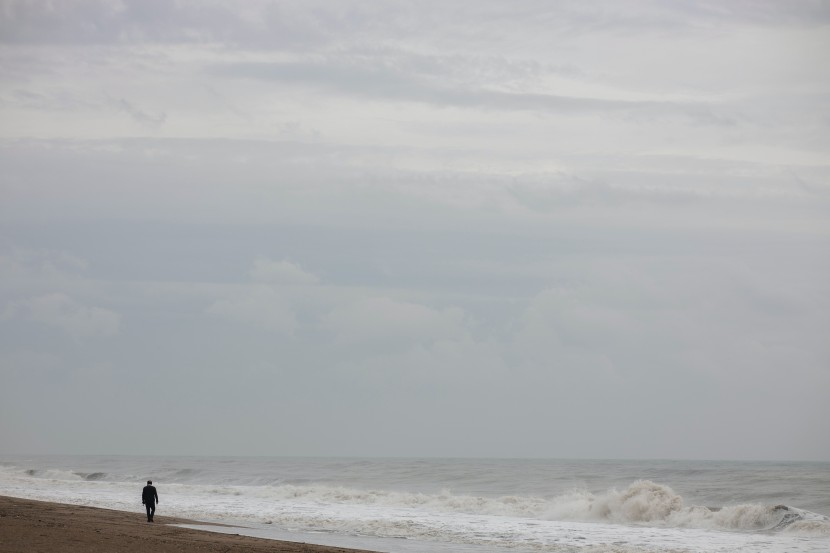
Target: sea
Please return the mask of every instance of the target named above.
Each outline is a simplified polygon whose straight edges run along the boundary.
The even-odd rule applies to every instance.
[[[42,456],[0,456],[0,495],[135,512],[138,520],[145,518],[140,498],[145,481],[152,479],[160,497],[157,514],[230,525],[209,530],[393,553],[670,552],[830,552],[830,463],[651,460],[283,458],[249,457]]]

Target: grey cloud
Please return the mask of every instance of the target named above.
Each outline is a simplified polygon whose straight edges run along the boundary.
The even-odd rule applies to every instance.
[[[260,256],[254,262],[254,266],[250,273],[251,277],[254,281],[267,282],[275,284],[288,285],[296,284],[303,285],[316,284],[321,281],[317,276],[304,270],[296,264],[288,260],[276,261]]]
[[[0,407],[0,450],[86,453],[106,443],[110,453],[134,453],[136,436],[147,436],[158,454],[426,455],[830,458],[830,443],[817,441],[828,421],[830,258],[827,74],[821,59],[826,5],[797,2],[382,2],[6,2],[0,17],[2,84],[0,158]],[[282,424],[279,440],[251,440],[249,436],[274,436],[274,420]]]
[[[77,92],[58,88],[45,93],[35,92],[23,89],[18,89],[13,91],[9,102],[26,109],[69,113],[86,111],[103,113],[113,111],[124,113],[134,121],[147,127],[156,129],[163,125],[168,115],[164,112],[154,112],[144,109],[134,102],[125,98],[91,97],[82,98]]]
[[[58,371],[62,365],[61,358],[54,354],[47,353],[29,350],[19,350],[17,351],[0,354],[0,372],[4,372],[7,377],[24,375],[28,373],[43,374],[49,374]]]
[[[21,106],[30,109],[67,111],[86,108],[94,105],[91,101],[78,99],[76,96],[65,91],[53,92],[48,94],[22,89],[17,89],[12,92],[12,97],[11,101],[15,102]]]
[[[162,125],[168,116],[164,113],[150,113],[138,107],[131,102],[123,98],[122,98],[116,102],[117,107],[126,113],[136,121],[141,124],[156,128]]]
[[[182,140],[137,139],[109,141],[24,141],[6,144],[0,151],[8,179],[25,179],[19,189],[7,184],[16,201],[1,208],[8,220],[39,212],[41,205],[53,205],[49,218],[56,220],[113,215],[131,217],[140,212],[161,220],[247,222],[311,222],[298,209],[310,209],[315,215],[314,224],[360,226],[370,218],[378,225],[389,225],[386,210],[396,210],[394,225],[419,225],[419,210],[431,206],[452,210],[432,220],[440,228],[452,228],[456,211],[473,216],[488,210],[505,215],[518,207],[543,214],[589,206],[681,206],[682,202],[704,206],[731,219],[753,217],[762,207],[774,217],[812,205],[816,211],[826,204],[827,169],[820,166],[795,167],[783,174],[777,164],[700,158],[693,156],[562,157],[573,170],[508,174],[486,171],[411,170],[388,167],[391,159],[419,152],[415,149],[347,146],[276,141]],[[173,186],[182,182],[198,182],[202,188],[229,195],[218,211],[211,195],[169,197],[162,205],[148,199],[147,188]],[[123,164],[136,164],[138,168],[127,176],[117,170]],[[66,194],[66,182],[71,182],[75,193]],[[248,160],[243,165],[235,160],[242,155]],[[118,182],[117,193],[108,183]],[[609,221],[625,215],[618,211]],[[807,189],[797,180],[812,183]],[[817,222],[818,212],[807,220]],[[430,149],[422,150],[429,160]]]
[[[772,0],[755,1],[751,0],[740,0],[726,4],[716,1],[696,2],[690,1],[677,3],[674,7],[681,18],[688,16],[708,23],[746,23],[764,25],[795,25],[818,26],[826,24],[830,19],[830,5],[826,2],[816,2],[809,0],[799,0],[792,2],[783,3]]]
[[[334,333],[335,341],[373,346],[378,351],[386,350],[390,344],[416,344],[429,343],[443,339],[454,339],[464,335],[464,314],[459,308],[450,308],[438,310],[416,303],[396,300],[386,297],[365,297],[357,301],[337,306],[322,318],[321,324],[328,330]]]
[[[321,281],[317,276],[304,270],[297,264],[287,260],[275,261],[259,255],[254,261],[253,266],[249,274],[254,284],[232,287],[225,291],[226,297],[215,300],[206,310],[208,314],[221,316],[231,321],[249,324],[290,337],[294,336],[301,324],[298,318],[297,310],[302,301],[304,293],[297,291],[297,287],[315,286]]]
[[[240,290],[230,298],[218,300],[208,307],[206,313],[222,316],[230,320],[261,326],[266,329],[290,336],[293,334],[298,324],[296,315],[284,295],[270,287],[261,286],[247,287]]]
[[[0,254],[0,268],[7,278],[36,278],[42,275],[78,274],[88,268],[88,262],[66,251],[44,250],[34,250],[10,246],[7,250]]]
[[[167,2],[163,0],[130,0],[123,2],[104,0],[80,0],[56,3],[44,0],[7,2],[0,17],[0,36],[4,42],[25,43],[139,43],[152,41],[174,43],[220,42],[251,47],[280,46],[289,48],[336,43],[343,40],[360,41],[370,37],[390,39],[432,32],[473,38],[477,27],[490,28],[495,31],[514,26],[563,33],[585,33],[603,30],[632,33],[647,31],[661,33],[668,30],[697,31],[728,25],[822,25],[830,21],[830,9],[825,2],[802,0],[783,3],[774,1],[698,2],[567,2],[556,3],[528,1],[505,5],[499,2],[474,2],[474,9],[458,10],[439,2],[398,2],[364,5],[351,3],[339,6],[324,2],[265,2],[238,4],[191,2]]]
[[[94,306],[87,306],[62,293],[55,293],[15,302],[6,307],[2,318],[8,320],[20,317],[36,322],[57,327],[77,339],[98,336],[111,336],[118,333],[121,317],[118,313],[108,309]]]
[[[45,0],[36,0],[29,2],[8,2],[0,15],[0,38],[7,43],[51,44],[174,43],[222,42],[252,46],[277,45],[295,47],[315,42],[324,42],[326,35],[334,29],[356,23],[359,19],[351,17],[348,9],[338,15],[314,14],[302,9],[304,2],[270,2],[250,3],[246,5],[194,2],[169,2],[162,0],[130,0],[123,2],[104,0],[80,0],[56,3]]]
[[[479,87],[472,88],[464,84],[448,87],[432,75],[417,76],[397,68],[373,64],[366,60],[357,62],[332,59],[322,63],[241,63],[217,66],[211,71],[223,76],[264,80],[286,85],[308,85],[321,87],[330,92],[343,93],[376,100],[421,102],[443,106],[565,113],[617,113],[638,116],[642,121],[670,117],[689,118],[698,123],[733,124],[728,117],[715,115],[711,107],[694,103],[613,100],[539,93],[511,93]]]

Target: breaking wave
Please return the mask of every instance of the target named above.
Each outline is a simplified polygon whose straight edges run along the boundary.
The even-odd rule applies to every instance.
[[[420,513],[453,513],[461,515],[481,515],[566,522],[592,522],[647,527],[725,530],[735,532],[761,532],[823,537],[830,536],[830,517],[789,506],[755,503],[710,507],[685,504],[684,499],[670,487],[647,480],[637,480],[624,489],[611,489],[599,493],[578,489],[550,497],[534,497],[526,495],[484,496],[455,494],[448,490],[435,493],[417,493],[388,490],[366,490],[341,486],[306,483],[300,484],[279,483],[266,485],[214,484],[193,481],[197,469],[170,469],[166,492],[177,495],[189,505],[201,505],[206,518],[212,518],[211,509],[221,510],[232,504],[238,517],[264,523],[291,523],[298,514],[320,505],[416,511]],[[85,483],[131,490],[141,478],[122,478],[102,472],[83,473],[49,469],[16,469],[2,466],[2,472],[15,472],[24,480],[44,480],[61,481],[72,489]],[[200,511],[193,511],[192,516],[199,516]]]
[[[438,512],[517,517],[556,521],[593,522],[657,527],[711,529],[744,532],[783,532],[814,536],[830,536],[830,517],[783,505],[749,504],[718,507],[686,506],[682,498],[669,487],[646,480],[639,480],[622,490],[614,489],[598,494],[579,489],[550,499],[522,496],[487,497],[455,495],[448,491],[432,494],[413,493],[382,490],[361,490],[343,487],[282,485],[274,486],[235,486],[209,487],[211,495],[246,496],[268,502],[376,506],[410,508]],[[270,518],[259,522],[271,522]]]
[[[106,480],[108,475],[103,472],[93,472],[89,473],[52,469],[27,469],[22,472],[27,476],[44,479],[64,481],[82,480],[87,481],[101,481]]]
[[[94,472],[92,473],[75,473],[82,478],[87,481],[97,481],[106,480],[107,474],[103,472]]]
[[[830,535],[830,517],[784,505],[746,504],[719,507],[685,506],[682,497],[675,493],[670,487],[641,479],[622,491],[613,490],[597,495],[584,491],[575,491],[551,500],[551,508],[546,514],[546,518],[553,520],[595,521],[672,527],[713,529],[737,531],[782,531],[824,536]]]

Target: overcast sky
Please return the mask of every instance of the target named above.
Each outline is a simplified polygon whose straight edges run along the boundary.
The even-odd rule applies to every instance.
[[[830,460],[830,4],[824,1],[466,1],[90,1],[0,1],[0,453],[64,453],[774,459]]]

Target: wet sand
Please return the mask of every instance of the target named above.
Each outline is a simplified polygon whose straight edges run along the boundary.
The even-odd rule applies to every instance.
[[[0,496],[0,553],[16,552],[45,553],[62,552],[109,553],[227,552],[262,553],[372,553],[367,551],[280,541],[175,527],[173,524],[205,524],[196,521],[156,515],[153,523],[147,523],[144,511],[129,512],[53,503]]]

